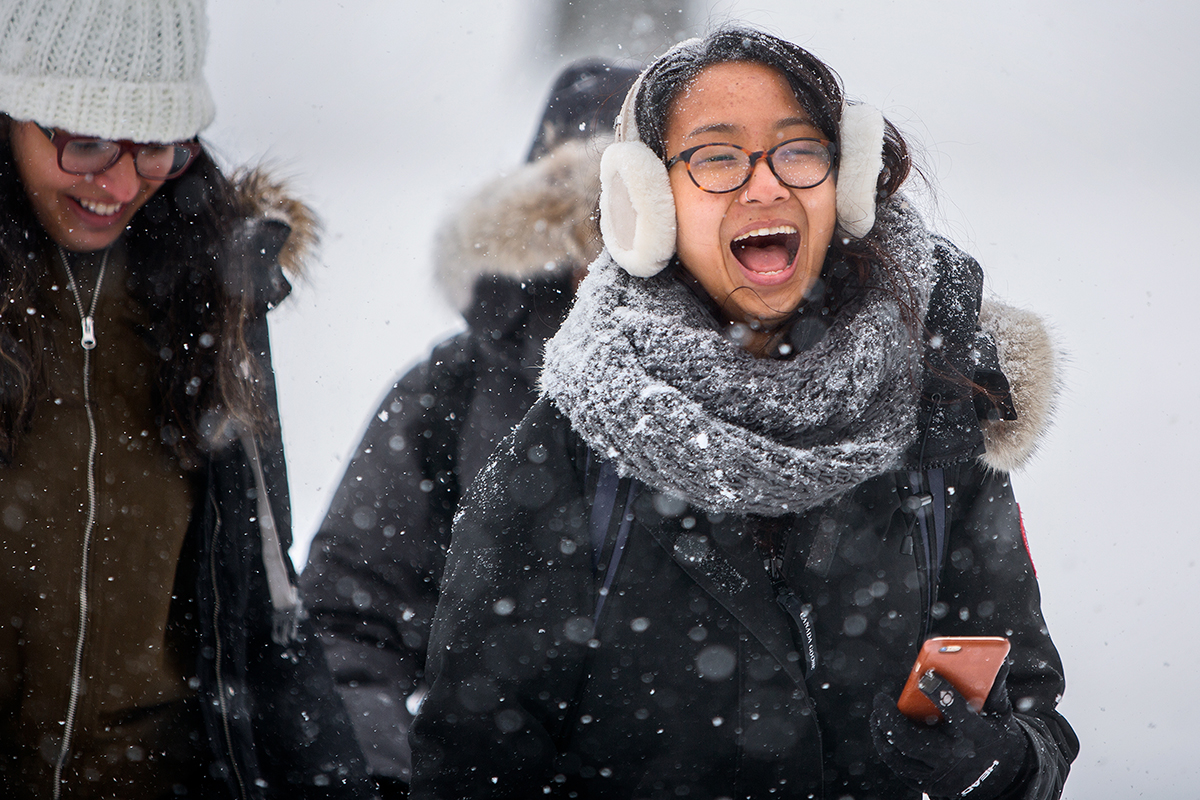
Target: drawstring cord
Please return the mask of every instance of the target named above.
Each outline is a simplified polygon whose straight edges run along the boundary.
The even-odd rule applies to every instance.
[[[267,485],[257,442],[252,432],[242,431],[241,440],[253,474],[256,487],[256,500],[257,518],[262,538],[262,556],[273,612],[272,639],[282,647],[298,640],[300,624],[306,615],[297,590],[289,576],[285,562],[285,555],[268,494]]]
[[[96,347],[94,320],[110,251],[105,250],[91,299],[89,310],[85,313],[77,281],[63,247],[58,245],[58,254],[67,274],[81,322],[81,334],[80,345],[84,351],[83,378],[83,396],[89,431],[86,481],[88,500],[81,565],[79,596],[79,615],[70,692],[63,735],[54,770],[53,799],[57,800],[61,797],[62,773],[69,758],[73,735],[73,729],[82,687],[82,664],[89,604],[88,589],[91,539],[96,519],[97,507],[95,472],[98,438],[90,391],[90,351]]]

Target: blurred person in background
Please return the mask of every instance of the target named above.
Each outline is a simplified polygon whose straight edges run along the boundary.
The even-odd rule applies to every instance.
[[[375,780],[385,796],[403,797],[412,772],[407,731],[425,689],[424,666],[428,637],[452,521],[461,495],[499,443],[535,402],[543,348],[571,307],[577,282],[600,248],[595,212],[599,191],[599,155],[611,138],[616,113],[637,72],[600,61],[586,60],[569,65],[557,78],[525,164],[487,185],[450,212],[438,236],[434,267],[441,288],[466,319],[468,330],[434,347],[431,357],[401,376],[384,399],[362,438],[314,541],[301,581],[306,607],[321,633],[329,661]]]
[[[875,108],[847,100],[837,76],[809,51],[758,30],[733,27],[673,47],[650,66],[630,92],[601,165],[600,222],[606,249],[589,268],[567,319],[546,347],[539,400],[474,481],[457,514],[429,646],[426,698],[413,725],[413,797],[566,798],[945,798],[1050,800],[1059,796],[1079,742],[1056,708],[1065,686],[1060,659],[1047,630],[1009,473],[1026,462],[1046,425],[1058,385],[1055,348],[1038,316],[982,298],[983,272],[972,258],[930,230],[900,192],[911,167],[905,139]],[[926,637],[1005,636],[1012,648],[981,707],[974,707],[935,670],[921,676],[920,691],[943,715],[935,724],[902,716],[895,702]]]
[[[215,113],[202,71],[207,35],[205,8],[201,0],[1,0],[0,9],[0,532],[0,620],[0,795],[7,798],[322,798],[370,796],[371,784],[317,640],[303,621],[290,560],[290,511],[265,315],[290,289],[283,270],[297,271],[314,243],[316,223],[309,210],[260,173],[226,176],[197,136]]]

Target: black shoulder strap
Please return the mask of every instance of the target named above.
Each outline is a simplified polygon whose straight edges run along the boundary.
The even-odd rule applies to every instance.
[[[932,468],[920,471],[915,470],[908,472],[912,496],[917,506],[915,510],[925,563],[927,567],[926,586],[927,603],[926,607],[925,634],[928,635],[932,626],[932,609],[937,600],[939,586],[945,559],[947,542],[946,529],[947,497],[944,472],[942,468]]]
[[[433,483],[430,493],[430,507],[448,534],[461,494],[457,459],[458,445],[465,417],[469,411],[477,379],[474,340],[468,332],[442,342],[433,349],[430,361],[430,396],[421,400],[427,407],[430,423],[425,462],[425,476]]]
[[[599,577],[599,566],[610,528],[613,514],[616,509],[621,481],[613,461],[601,461],[589,521],[589,536],[592,549],[592,564],[594,573]],[[615,540],[605,571],[604,580],[597,594],[597,600],[593,621],[593,632],[598,629],[606,599],[613,583],[627,540],[633,519],[632,508],[637,489],[637,481],[630,479],[628,485]],[[592,468],[592,457],[589,452],[588,470]]]

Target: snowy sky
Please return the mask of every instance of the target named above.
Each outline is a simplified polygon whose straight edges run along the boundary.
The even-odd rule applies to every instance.
[[[831,2],[725,0],[705,3],[700,22],[742,19],[813,49],[840,73],[849,94],[878,106],[923,150],[925,170],[938,186],[937,226],[981,260],[994,294],[1048,316],[1070,356],[1058,421],[1033,465],[1014,479],[1040,578],[1046,616],[1069,673],[1064,709],[1084,745],[1067,787],[1065,798],[1195,798],[1200,694],[1195,677],[1200,653],[1200,526],[1183,501],[1196,490],[1200,433],[1192,401],[1198,394],[1200,262],[1189,228],[1197,213],[1197,153],[1200,3],[1123,0]],[[319,211],[327,226],[320,263],[271,321],[293,495],[298,565],[369,415],[393,378],[462,322],[431,289],[431,231],[458,199],[523,158],[553,76],[563,62],[546,46],[545,0],[353,0],[210,0],[209,76],[219,113],[207,136],[228,163],[266,162]]]

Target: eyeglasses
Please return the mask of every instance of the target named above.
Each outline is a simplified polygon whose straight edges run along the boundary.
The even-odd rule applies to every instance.
[[[812,188],[822,183],[832,171],[837,145],[827,139],[797,138],[782,142],[769,150],[752,152],[736,145],[724,143],[709,143],[686,149],[668,161],[666,165],[668,170],[677,163],[684,162],[690,178],[698,188],[711,193],[727,193],[737,190],[748,182],[758,161],[764,158],[775,177],[786,186],[799,189]]]
[[[38,125],[42,131],[57,148],[59,167],[66,173],[78,175],[99,174],[114,166],[126,152],[132,153],[136,172],[143,178],[151,180],[164,180],[176,177],[184,172],[200,151],[200,145],[196,140],[164,144],[140,143],[124,140],[117,141],[73,135],[57,129],[51,129]]]

